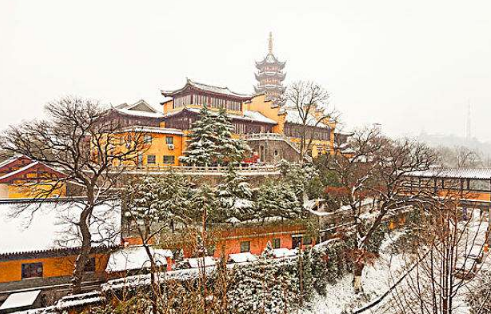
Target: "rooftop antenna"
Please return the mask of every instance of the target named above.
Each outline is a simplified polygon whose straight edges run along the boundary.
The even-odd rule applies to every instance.
[[[468,140],[470,140],[472,136],[471,131],[471,106],[469,101],[467,111],[466,127],[465,132],[465,138]]]

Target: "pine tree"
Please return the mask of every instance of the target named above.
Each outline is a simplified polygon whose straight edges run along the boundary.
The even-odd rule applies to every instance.
[[[301,216],[302,212],[302,206],[291,186],[282,182],[278,183],[270,183],[260,186],[258,193],[256,204],[258,218],[274,217],[291,218],[297,218]]]
[[[215,127],[215,122],[207,106],[203,106],[199,114],[199,119],[193,123],[189,136],[188,146],[183,156],[180,157],[180,161],[185,164],[201,166],[210,165],[215,162],[218,156],[218,151]]]
[[[196,165],[201,166],[215,164],[223,164],[240,162],[250,150],[249,146],[241,139],[233,139],[232,134],[234,129],[233,125],[224,108],[221,108],[218,114],[211,113],[205,105],[200,111],[198,120],[194,122],[189,137],[190,137],[187,150],[184,152],[184,156],[180,157],[181,162],[188,165]]]
[[[220,108],[218,114],[214,120],[215,122],[215,128],[216,136],[217,140],[216,145],[218,148],[218,162],[222,164],[225,163],[233,163],[240,162],[251,149],[242,139],[236,139],[232,138],[232,134],[234,130],[233,124],[227,114],[225,108]]]
[[[303,291],[303,297],[307,302],[312,298],[314,290],[313,281],[314,283],[313,272],[312,267],[313,267],[312,263],[312,259],[311,250],[305,250],[301,252],[302,256],[302,262],[300,266],[302,267],[302,277],[303,283],[302,281]]]
[[[223,212],[223,216],[228,219],[235,218],[242,221],[243,220],[251,219],[254,213],[254,203],[252,199],[252,190],[248,182],[246,182],[244,177],[238,176],[233,167],[229,167],[227,174],[223,183],[219,184],[217,188],[217,193],[221,211]]]

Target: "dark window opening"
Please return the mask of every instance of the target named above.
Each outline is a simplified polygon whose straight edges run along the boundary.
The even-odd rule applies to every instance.
[[[292,236],[292,248],[296,248],[300,247],[300,246],[302,242],[302,237],[300,236]]]
[[[242,253],[246,252],[250,252],[250,241],[245,241],[240,243],[240,252]]]
[[[156,162],[156,156],[154,155],[148,155],[147,158],[147,164],[155,164]]]
[[[43,277],[43,264],[39,262],[40,263],[34,263],[22,264],[22,279]]]
[[[174,164],[175,162],[175,156],[174,156],[168,155],[170,156],[163,156],[163,163],[166,164]]]
[[[277,249],[281,247],[281,242],[280,238],[274,238],[273,241],[273,249]]]
[[[84,270],[87,272],[95,272],[96,268],[96,264],[95,257],[91,257],[88,261],[86,265],[85,266]]]
[[[174,143],[173,138],[174,137],[168,136],[166,138],[166,144],[170,145],[168,144],[172,144]]]

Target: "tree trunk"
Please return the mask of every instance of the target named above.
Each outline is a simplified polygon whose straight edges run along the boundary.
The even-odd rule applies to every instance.
[[[355,293],[359,293],[362,292],[362,276],[363,270],[365,266],[365,263],[361,261],[356,261],[358,262],[355,262],[353,271],[354,275],[353,281],[353,285]]]
[[[152,307],[152,312],[153,314],[157,314],[158,312],[158,300],[160,296],[160,287],[159,283],[157,279],[158,274],[158,270],[154,259],[149,246],[146,242],[143,245],[150,261],[151,266],[150,270],[152,293],[151,297]]]
[[[94,206],[93,205],[89,205],[81,212],[80,217],[79,226],[82,238],[81,250],[78,256],[75,263],[75,268],[73,273],[72,286],[72,293],[75,294],[81,293],[82,289],[82,284],[83,278],[85,271],[85,267],[89,259],[91,248],[91,235],[89,227],[89,220],[93,210]]]

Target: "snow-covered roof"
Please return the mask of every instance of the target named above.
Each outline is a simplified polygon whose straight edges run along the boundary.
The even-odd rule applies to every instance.
[[[179,135],[183,135],[184,134],[181,130],[172,128],[162,128],[158,127],[142,126],[133,126],[135,127],[130,127],[122,129],[120,132],[131,132],[148,133],[169,134]]]
[[[13,310],[17,308],[27,307],[32,305],[36,300],[40,294],[41,290],[34,290],[32,291],[22,292],[10,294],[8,297],[0,307],[0,311],[9,310]]]
[[[22,155],[15,155],[1,162],[0,163],[0,169],[9,164],[21,158],[31,159],[29,157]]]
[[[78,228],[73,223],[81,211],[80,204],[47,202],[45,203],[6,203],[0,204],[0,254],[4,254],[39,251],[64,248],[78,248],[81,244]],[[121,220],[120,206],[113,203],[96,206],[90,227],[94,247],[104,245],[109,246],[121,244],[119,235]],[[17,216],[11,216],[16,212],[28,205],[30,205]]]
[[[136,246],[134,247],[127,247],[122,249],[115,252],[110,255],[106,269],[106,272],[116,272],[142,269],[146,268],[150,268],[150,261],[147,254],[146,249],[142,246]],[[156,263],[161,266],[167,265],[166,257],[174,257],[170,250],[150,248],[151,253]]]
[[[16,175],[17,174],[27,170],[39,164],[40,163],[36,161],[29,164],[16,170],[6,174],[0,177],[0,181]]]
[[[261,67],[266,64],[277,64],[281,69],[285,67],[286,62],[283,62],[279,61],[273,53],[268,53],[264,59],[258,62],[256,60],[256,65],[257,67]]]
[[[215,266],[216,262],[214,258],[210,256],[203,257],[195,258],[189,258],[185,260],[189,265],[192,269],[193,268],[203,267],[203,261],[204,259],[204,267]]]
[[[186,88],[191,87],[202,91],[238,98],[246,100],[253,97],[250,95],[238,93],[232,91],[227,87],[220,87],[196,82],[191,80],[192,79],[187,79],[185,86],[179,89],[170,91],[171,90],[161,90],[162,95],[167,96],[173,96],[185,90]]]
[[[0,183],[3,183],[9,181],[8,179],[13,179],[16,175],[24,173],[28,171],[32,168],[41,168],[48,169],[56,174],[61,177],[66,175],[55,169],[37,161],[29,164],[16,170],[6,174],[0,177]]]
[[[279,248],[277,249],[273,249],[273,256],[276,258],[281,258],[286,257],[295,256],[297,251],[296,250],[292,250],[285,248]]]
[[[268,118],[259,112],[256,111],[246,110],[244,112],[244,117],[251,119],[251,120],[260,122],[267,123],[276,124],[276,121],[272,120],[273,119]]]
[[[245,110],[244,112],[244,116],[233,114],[228,114],[227,112],[227,116],[232,119],[233,119],[258,122],[272,124],[278,124],[275,121],[262,115],[260,112],[254,111]],[[198,113],[200,112],[200,108],[185,108],[182,110],[186,110],[194,113]],[[183,111],[177,111],[175,112],[169,113],[164,117],[169,117],[180,113]],[[210,111],[211,115],[216,114],[214,111]]]
[[[249,252],[242,252],[244,253],[229,254],[229,259],[230,261],[235,263],[252,262],[257,260],[257,257]]]
[[[135,116],[148,117],[155,118],[159,118],[163,117],[163,113],[159,112],[149,104],[143,100],[139,100],[139,101],[133,104],[127,104],[125,103],[114,107],[115,110],[123,114]]]
[[[459,179],[476,179],[491,180],[491,168],[471,169],[473,168],[450,169],[446,169],[438,168],[422,171],[417,171],[407,174],[408,176],[421,177],[425,177],[429,178],[434,177],[442,178]]]

